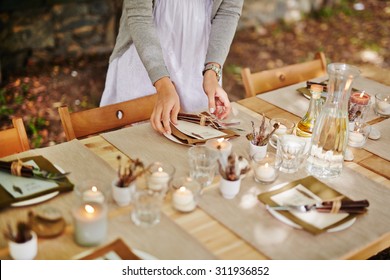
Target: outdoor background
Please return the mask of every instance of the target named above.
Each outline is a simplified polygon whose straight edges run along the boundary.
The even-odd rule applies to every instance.
[[[51,145],[65,141],[65,137],[57,111],[58,106],[68,105],[73,112],[98,106],[104,85],[109,56],[114,45],[121,8],[121,0],[1,0],[0,5],[0,62],[1,68],[0,83],[0,130],[10,126],[12,117],[19,116],[23,117],[33,148]],[[343,62],[356,65],[362,70],[363,75],[390,85],[390,1],[369,0],[363,1],[323,0],[246,0],[239,26],[224,68],[223,85],[233,102],[245,96],[241,80],[240,71],[242,67],[250,67],[253,71],[257,71],[279,67],[312,59],[316,51],[323,51],[329,62]]]

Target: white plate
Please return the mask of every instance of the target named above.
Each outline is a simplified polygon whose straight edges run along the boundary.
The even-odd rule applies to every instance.
[[[13,207],[20,207],[27,206],[40,203],[41,202],[48,200],[54,197],[59,194],[59,191],[55,191],[51,193],[50,193],[37,197],[31,199],[13,203],[10,205]],[[55,164],[54,165],[59,172],[64,173],[66,172],[62,169],[62,168]]]
[[[302,227],[284,216],[274,209],[268,208],[268,210],[270,213],[272,215],[277,219],[282,222],[288,225],[298,229],[302,229]],[[336,232],[344,230],[351,226],[356,220],[356,216],[355,218],[351,219],[340,225],[329,229],[325,232]]]
[[[164,133],[163,135],[168,139],[176,143],[186,146],[192,146],[194,145],[184,143],[178,140],[177,138],[170,134]]]

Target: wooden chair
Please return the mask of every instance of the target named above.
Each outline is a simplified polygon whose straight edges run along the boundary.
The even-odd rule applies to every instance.
[[[246,97],[251,97],[255,95],[304,81],[326,75],[326,67],[327,65],[324,53],[320,52],[315,55],[315,59],[311,61],[290,65],[284,67],[252,73],[249,68],[242,68],[241,75],[245,89]]]
[[[114,104],[73,113],[70,113],[67,106],[58,107],[58,109],[62,124],[64,130],[68,141],[77,138],[84,138],[88,136],[115,129],[126,126],[131,124],[149,119],[153,110],[156,101],[157,95],[153,94],[148,96]]]
[[[12,121],[14,127],[6,130],[0,131],[0,157],[2,157],[21,152],[25,151],[30,149],[29,143],[24,124],[22,118],[13,118]]]

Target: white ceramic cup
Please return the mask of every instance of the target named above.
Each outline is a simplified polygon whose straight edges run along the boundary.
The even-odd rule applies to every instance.
[[[15,260],[31,260],[35,258],[37,254],[38,250],[38,240],[37,236],[35,232],[31,231],[32,238],[26,242],[22,243],[17,243],[13,241],[9,241],[9,249],[11,257]]]
[[[234,181],[230,181],[223,178],[221,178],[219,188],[222,195],[225,199],[232,199],[239,193],[240,189],[241,179],[236,180]]]

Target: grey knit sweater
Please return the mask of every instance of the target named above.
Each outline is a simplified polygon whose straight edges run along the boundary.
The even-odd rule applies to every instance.
[[[164,63],[162,51],[153,21],[153,7],[154,1],[150,0],[124,0],[120,22],[119,31],[114,49],[110,57],[110,62],[124,53],[133,42],[153,84],[162,77],[170,75]],[[211,16],[211,31],[205,63],[215,62],[223,66],[229,51],[230,45],[233,39],[242,8],[243,0],[213,0],[213,4]]]

